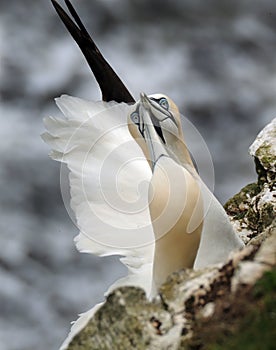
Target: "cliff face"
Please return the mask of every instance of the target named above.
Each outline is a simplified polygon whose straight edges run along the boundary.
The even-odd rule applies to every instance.
[[[276,118],[271,123],[266,126],[259,134],[254,142],[250,147],[249,152],[254,158],[258,178],[257,182],[247,185],[237,194],[226,202],[225,208],[235,227],[246,244],[254,244],[262,242],[272,231],[275,227],[276,189],[275,181],[276,165]]]
[[[119,288],[109,295],[105,303],[96,313],[85,328],[73,339],[68,348],[69,350],[116,349],[222,349],[273,349],[276,329],[275,307],[276,301],[276,221],[275,217],[276,205],[275,173],[276,163],[276,118],[258,135],[250,150],[250,154],[254,157],[258,179],[255,183],[246,186],[225,204],[225,208],[238,232],[247,245],[243,250],[232,255],[225,264],[198,271],[187,270],[174,273],[161,288],[159,296],[150,303],[146,298],[144,292],[140,289],[132,287]]]

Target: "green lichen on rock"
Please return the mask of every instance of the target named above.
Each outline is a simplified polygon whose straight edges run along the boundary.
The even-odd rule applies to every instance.
[[[202,344],[201,350],[230,350],[243,349],[257,350],[261,349],[270,350],[275,350],[276,328],[276,268],[265,273],[263,277],[257,282],[255,286],[241,290],[239,299],[232,300],[231,308],[227,308],[223,307],[217,310],[217,313],[209,320],[202,323],[197,330],[197,333],[201,335],[200,342]],[[188,347],[191,350],[196,348],[192,347]],[[222,319],[224,322],[217,322]]]
[[[261,146],[259,147],[255,153],[255,157],[259,159],[264,169],[269,170],[274,168],[276,164],[275,154],[273,152],[273,147],[270,143],[266,142]],[[274,138],[276,141],[276,134],[275,132]]]
[[[257,183],[253,183],[246,186],[237,194],[227,201],[224,207],[227,213],[230,217],[238,232],[246,228],[246,237],[243,237],[246,243],[257,235],[264,231],[267,227],[271,225],[275,226],[276,224],[275,220],[276,202],[276,198],[273,190],[269,184],[265,183],[262,186]]]
[[[145,349],[154,344],[157,336],[166,334],[172,327],[171,315],[161,306],[160,302],[149,302],[147,299],[143,290],[135,287],[122,287],[117,289],[108,296],[106,301],[102,307],[96,312],[94,316],[88,323],[84,330],[77,335],[69,345],[68,350],[88,350],[131,349],[133,348],[141,350]]]
[[[183,303],[185,298],[182,297],[185,292],[185,286],[188,281],[194,281],[202,275],[206,270],[198,270],[186,269],[174,273],[168,277],[167,281],[162,285],[160,289],[160,293],[162,297],[162,301],[168,311],[175,312],[180,309],[184,307]],[[179,294],[179,288],[181,288],[183,293]]]
[[[250,153],[254,158],[258,180],[257,182],[246,186],[225,204],[225,210],[230,217],[234,226],[246,244],[253,240],[267,228],[270,227],[266,232],[272,232],[271,228],[276,229],[276,186],[275,182],[276,166],[276,118],[271,123],[266,126],[259,134],[256,139],[250,147]]]
[[[248,212],[248,210],[251,204],[252,198],[256,196],[261,190],[260,186],[256,183],[251,183],[253,184],[249,184],[243,188],[242,188],[240,192],[227,201],[224,207],[228,215],[233,217],[236,220],[240,220],[244,218]]]
[[[268,183],[275,184],[276,164],[276,117],[272,122],[267,125],[259,134],[256,139],[250,147],[249,152],[255,159],[256,169],[258,176],[258,180],[259,184]]]
[[[275,224],[275,205],[272,205],[274,204],[268,202],[268,203],[263,204],[262,209],[260,212],[259,226],[261,226],[261,230],[259,231],[262,231],[267,227],[273,224]]]

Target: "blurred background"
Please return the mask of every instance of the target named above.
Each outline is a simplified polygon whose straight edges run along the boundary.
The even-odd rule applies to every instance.
[[[52,98],[64,93],[88,99],[100,99],[100,92],[79,50],[57,16],[49,1],[41,0],[0,0],[0,116],[1,120],[0,137],[0,324],[0,350],[34,350],[57,349],[67,334],[71,321],[77,318],[77,313],[85,311],[102,299],[103,293],[112,282],[125,272],[115,258],[100,258],[78,253],[73,244],[73,237],[78,233],[64,208],[59,188],[59,165],[47,157],[49,150],[40,138],[43,128],[43,116],[59,114]],[[256,179],[253,161],[247,153],[248,147],[262,127],[276,116],[276,2],[272,0],[149,0],[74,0],[73,3],[102,52],[135,96],[141,91],[148,93],[163,92],[171,97],[204,137],[212,155],[216,174],[215,193],[223,203],[243,186]]]

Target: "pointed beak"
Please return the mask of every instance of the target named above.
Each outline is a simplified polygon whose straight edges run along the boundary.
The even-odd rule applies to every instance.
[[[168,156],[168,154],[163,143],[161,141],[159,137],[153,124],[152,117],[152,107],[153,109],[152,102],[145,93],[141,93],[140,96],[139,114],[142,122],[144,125],[144,136],[145,140],[149,153],[150,157],[149,161],[152,167],[152,170],[154,170],[154,167],[160,157],[164,156]]]
[[[147,95],[143,92],[141,93],[140,94],[140,100],[144,107],[148,109],[152,108],[151,107],[151,102]]]
[[[140,101],[143,103],[145,107],[149,109],[154,116],[159,122],[164,120],[168,118],[172,119],[175,122],[170,112],[162,108],[156,101],[152,100],[144,93],[140,93]]]
[[[140,93],[140,100],[147,108],[151,110],[152,116],[159,122],[161,122],[167,119],[170,119],[176,126],[177,128],[177,124],[175,120],[175,119],[169,110],[166,110],[160,106],[158,102],[154,101],[154,100],[149,98],[145,93]]]

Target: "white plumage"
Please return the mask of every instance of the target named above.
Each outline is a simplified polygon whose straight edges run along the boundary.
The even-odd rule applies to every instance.
[[[66,164],[70,171],[69,175],[71,200],[70,204],[74,212],[80,233],[75,239],[76,246],[82,252],[92,253],[100,256],[115,255],[122,255],[121,261],[128,267],[128,276],[117,281],[109,288],[108,293],[118,286],[127,285],[132,285],[144,288],[148,296],[151,290],[153,251],[154,247],[153,242],[154,238],[148,208],[148,186],[151,176],[151,170],[141,150],[128,131],[127,118],[129,106],[123,103],[119,104],[112,102],[92,102],[64,95],[56,100],[57,105],[64,115],[64,118],[46,117],[44,121],[47,132],[42,135],[43,140],[49,144],[52,149],[50,155],[53,159]],[[97,305],[81,316],[73,326],[70,334],[60,349],[65,349],[72,338],[88,321],[100,305]]]
[[[70,182],[71,206],[75,214],[77,225],[80,231],[79,235],[75,238],[77,248],[81,251],[101,255],[122,255],[121,261],[128,267],[128,275],[114,283],[109,289],[108,293],[116,287],[124,285],[132,285],[142,287],[149,297],[154,287],[152,281],[152,271],[154,256],[154,237],[148,205],[148,188],[152,175],[152,171],[142,151],[130,133],[128,126],[128,117],[134,107],[123,103],[86,101],[75,97],[63,96],[55,100],[58,106],[64,115],[64,119],[49,117],[44,120],[47,131],[42,136],[52,149],[50,156],[54,159],[66,164],[70,171],[69,178]],[[242,243],[236,235],[223,208],[203,182],[199,179],[203,199],[205,215],[202,232],[202,236],[194,267],[201,268],[216,263],[224,261],[232,250],[241,247]],[[82,329],[100,305],[96,305],[93,309],[84,314],[80,318],[73,326],[70,334],[64,343],[61,349],[66,349],[70,339]],[[162,260],[158,262],[162,267]]]
[[[161,94],[149,96],[141,94],[137,103],[96,46],[69,0],[64,0],[72,19],[55,0],[51,0],[60,18],[82,51],[102,91],[102,99],[109,102],[93,102],[67,96],[55,99],[65,118],[45,118],[46,133],[41,137],[52,147],[51,158],[66,164],[69,169],[69,176],[71,200],[70,204],[75,216],[74,220],[80,231],[75,240],[76,246],[80,251],[100,255],[122,255],[121,262],[128,267],[128,275],[117,281],[108,289],[107,294],[116,287],[125,285],[138,286],[144,289],[148,297],[155,295],[159,286],[169,274],[181,268],[200,268],[224,261],[232,250],[242,247],[242,242],[236,235],[223,208],[200,178],[195,169],[183,136],[180,114],[176,105],[167,97]],[[79,318],[74,324],[68,337],[60,349],[65,350],[73,337],[83,328],[102,304],[98,304]]]
[[[71,205],[76,217],[76,223],[81,233],[75,238],[76,246],[80,251],[96,254],[102,256],[118,254],[125,257],[123,261],[129,268],[131,273],[136,273],[143,266],[152,262],[151,249],[147,246],[150,242],[152,247],[154,238],[149,215],[147,201],[148,184],[151,177],[151,171],[139,147],[129,133],[126,118],[129,108],[128,104],[123,104],[100,102],[91,102],[68,96],[63,96],[55,100],[66,119],[49,117],[44,120],[47,131],[41,136],[52,148],[50,155],[53,159],[66,163],[70,171],[69,179],[70,183]]]

